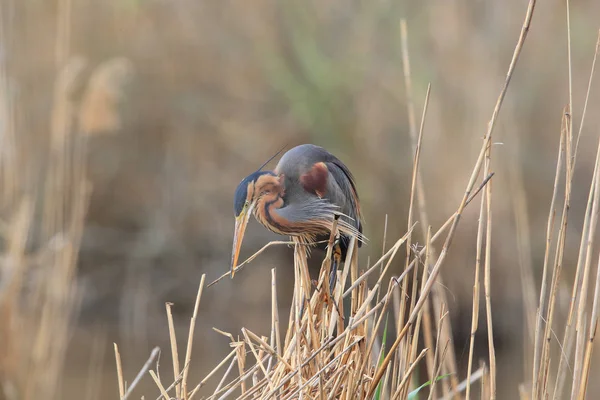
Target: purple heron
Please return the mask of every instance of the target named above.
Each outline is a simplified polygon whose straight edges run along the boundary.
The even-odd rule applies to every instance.
[[[353,176],[344,163],[323,148],[312,144],[303,144],[289,150],[281,158],[273,171],[261,171],[262,167],[242,180],[235,192],[234,202],[235,224],[231,265],[231,277],[233,278],[242,242],[250,215],[254,215],[257,220],[268,229],[276,233],[300,238],[302,242],[309,243],[322,242],[329,238],[334,220],[337,215],[339,236],[334,245],[334,267],[332,273],[337,269],[337,265],[345,260],[350,236],[357,237],[359,247],[364,239],[359,200]]]

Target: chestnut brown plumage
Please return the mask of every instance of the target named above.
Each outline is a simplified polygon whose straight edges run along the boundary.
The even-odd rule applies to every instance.
[[[340,234],[339,246],[342,262],[345,257],[350,236],[357,237],[359,246],[363,240],[360,207],[354,179],[348,168],[336,157],[321,147],[310,144],[304,144],[293,148],[284,154],[273,171],[257,171],[242,180],[236,190],[234,199],[235,229],[232,254],[231,275],[233,277],[246,227],[251,213],[266,228],[276,233],[300,238],[304,243],[313,243],[329,237],[335,216],[339,214],[338,227]]]

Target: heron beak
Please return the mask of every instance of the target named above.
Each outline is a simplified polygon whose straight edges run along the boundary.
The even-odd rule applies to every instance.
[[[251,207],[247,208],[249,209],[243,211],[236,219],[235,224],[235,231],[234,236],[232,253],[231,274],[231,278],[233,279],[238,260],[239,254],[241,247],[242,242],[249,218],[251,214]]]

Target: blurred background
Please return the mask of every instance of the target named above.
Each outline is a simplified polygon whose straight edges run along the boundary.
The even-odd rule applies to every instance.
[[[164,302],[172,302],[179,343],[184,344],[201,274],[211,281],[229,270],[233,228],[233,193],[238,182],[283,147],[309,142],[323,146],[347,164],[355,176],[365,218],[365,232],[371,241],[359,251],[362,266],[380,257],[386,214],[388,247],[406,231],[413,152],[410,138],[400,39],[400,18],[407,20],[414,103],[418,124],[428,83],[432,89],[424,133],[421,166],[430,221],[435,231],[458,208],[511,58],[526,11],[527,1],[438,0],[422,1],[297,0],[215,1],[175,0],[0,0],[0,227],[2,316],[0,335],[0,399],[28,398],[18,393],[57,393],[55,398],[118,398],[112,342],[120,346],[125,376],[132,380],[154,346],[162,347],[166,375],[170,358]],[[553,184],[563,108],[569,100],[565,1],[543,1],[536,8],[530,32],[502,109],[494,137],[493,304],[501,399],[516,396],[518,384],[529,379],[532,371],[523,367],[532,347],[525,339],[520,265],[531,265],[539,288],[544,251],[546,224]],[[281,310],[291,303],[293,250],[273,246],[240,273],[204,291],[196,333],[191,381],[200,380],[229,350],[228,339],[214,332],[212,327],[237,334],[242,326],[263,334],[270,318],[270,269],[277,267]],[[449,300],[457,359],[462,369],[467,363],[478,205],[469,207],[443,270],[445,290]],[[595,83],[591,94],[576,167],[564,278],[566,294],[571,283],[600,126],[600,87]],[[574,132],[578,131],[600,19],[600,2],[590,0],[571,3]],[[243,243],[242,260],[276,237],[253,221]],[[476,356],[486,358],[485,324],[480,324]],[[159,395],[148,377],[138,394]],[[592,377],[588,393],[599,393],[600,382]],[[528,217],[517,235],[516,213]],[[404,259],[397,258],[393,273],[400,273]],[[322,253],[314,252],[313,260],[317,266]],[[419,229],[413,241],[424,242]],[[564,315],[567,303],[562,302],[558,313]]]

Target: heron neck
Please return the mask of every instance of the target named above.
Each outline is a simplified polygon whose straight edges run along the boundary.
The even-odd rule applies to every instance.
[[[269,195],[265,195],[260,198],[255,208],[254,214],[257,220],[268,229],[276,233],[283,234],[288,234],[291,223],[275,211],[284,206],[284,201],[280,193],[274,193]]]

